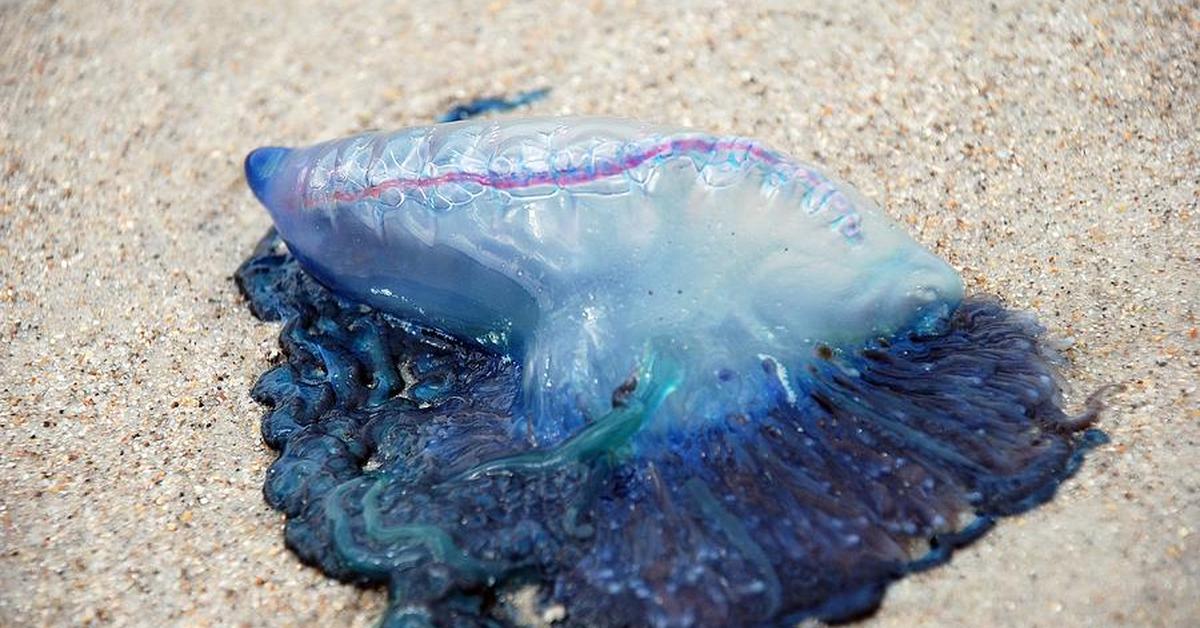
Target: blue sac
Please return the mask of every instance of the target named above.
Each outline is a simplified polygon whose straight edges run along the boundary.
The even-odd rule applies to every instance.
[[[511,357],[522,365],[522,393],[514,409],[525,437],[533,444],[555,443],[612,410],[614,396],[655,380],[670,388],[639,420],[650,430],[669,430],[723,419],[731,413],[752,413],[796,394],[789,374],[807,369],[821,351],[850,349],[904,331],[932,331],[942,326],[964,297],[959,276],[851,187],[748,138],[716,136],[624,120],[597,118],[470,121],[356,136],[297,149],[269,147],[255,150],[246,159],[246,177],[293,254],[318,281],[346,298],[477,343]]]

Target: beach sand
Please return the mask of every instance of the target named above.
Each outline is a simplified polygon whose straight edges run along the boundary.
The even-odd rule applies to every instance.
[[[1065,349],[1071,408],[1104,383],[1125,383],[1099,424],[1111,436],[1049,505],[1007,520],[944,567],[899,582],[867,625],[1183,625],[1200,623],[1200,408],[1198,397],[1200,262],[1200,4],[1183,3],[997,2],[870,2],[854,14],[837,10],[838,2],[779,2],[746,9],[736,2],[424,3],[247,3],[0,2],[0,610],[0,624],[370,625],[384,605],[383,592],[342,585],[299,563],[281,543],[282,516],[265,506],[259,489],[273,453],[263,445],[249,388],[277,355],[277,327],[253,320],[230,278],[270,222],[244,185],[240,160],[257,145],[307,143],[366,129],[421,124],[466,98],[549,86],[553,94],[520,114],[601,114],[634,117],[759,138],[801,159],[823,163],[876,201],[964,274],[970,288],[1036,314]]]

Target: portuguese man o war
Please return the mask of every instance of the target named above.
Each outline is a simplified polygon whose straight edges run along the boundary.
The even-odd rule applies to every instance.
[[[846,184],[752,140],[601,117],[460,122],[350,137],[305,148],[260,147],[246,158],[246,180],[276,225],[236,276],[257,317],[286,321],[280,338],[287,360],[261,377],[252,394],[271,408],[263,420],[265,442],[281,452],[265,480],[266,500],[287,515],[286,542],[302,559],[343,580],[389,587],[385,625],[508,625],[528,622],[510,601],[518,591],[535,590],[538,606],[567,625],[613,626],[785,625],[808,618],[841,622],[877,608],[889,581],[938,564],[1004,516],[1044,503],[1104,435],[1090,428],[1099,404],[1072,418],[1062,411],[1057,375],[1033,318],[964,292],[959,275]]]

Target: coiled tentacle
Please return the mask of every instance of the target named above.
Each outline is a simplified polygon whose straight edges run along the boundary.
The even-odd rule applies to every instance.
[[[969,298],[936,332],[901,332],[852,350],[816,350],[808,364],[780,379],[777,362],[759,362],[773,403],[699,423],[682,422],[646,430],[645,415],[681,379],[652,379],[657,373],[687,374],[679,363],[664,370],[653,360],[613,397],[609,411],[559,441],[535,446],[519,435],[511,409],[523,383],[519,364],[494,352],[335,296],[309,276],[269,238],[236,275],[259,316],[289,321],[282,334],[287,361],[262,377],[254,396],[273,407],[262,422],[266,441],[282,450],[263,487],[270,503],[288,514],[286,541],[297,554],[338,578],[387,583],[392,602],[384,625],[507,624],[518,621],[497,594],[540,583],[543,604],[563,604],[571,625],[790,625],[803,618],[846,619],[874,609],[890,580],[946,561],[953,549],[985,533],[996,517],[1027,509],[1049,498],[1058,484],[1075,470],[1085,449],[1104,438],[1099,432],[1073,433],[1076,424],[1061,411],[1054,371],[1042,356],[1036,325],[992,302]],[[379,364],[393,364],[399,382],[382,402],[371,388]]]

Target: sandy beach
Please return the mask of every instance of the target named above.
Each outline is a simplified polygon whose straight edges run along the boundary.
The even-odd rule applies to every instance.
[[[971,292],[995,294],[1013,308],[1034,311],[1063,350],[1070,409],[1103,384],[1123,383],[1099,423],[1112,442],[1097,449],[1051,503],[1009,520],[942,567],[898,582],[868,625],[1175,626],[1200,624],[1200,125],[1200,6],[1193,2],[979,2],[870,2],[850,14],[836,2],[640,2],[524,3],[500,1],[435,3],[231,2],[0,2],[0,510],[0,625],[370,625],[384,607],[384,592],[343,585],[298,562],[281,542],[282,517],[263,502],[260,485],[274,455],[259,438],[260,409],[247,394],[255,379],[278,356],[277,327],[252,318],[230,276],[270,224],[242,180],[242,158],[256,145],[309,143],[361,130],[422,124],[469,98],[550,86],[550,97],[511,115],[613,114],[758,138],[798,158],[823,164],[876,201],[964,275]]]

